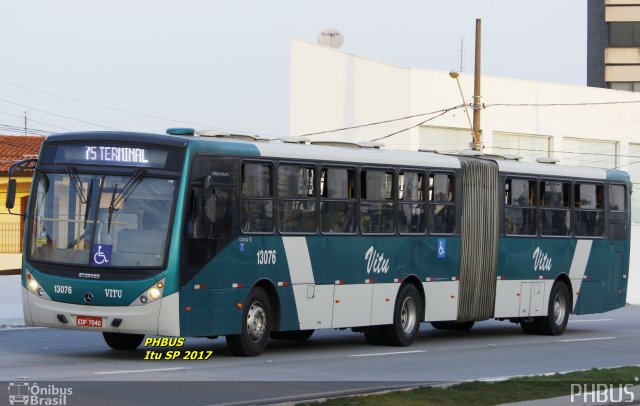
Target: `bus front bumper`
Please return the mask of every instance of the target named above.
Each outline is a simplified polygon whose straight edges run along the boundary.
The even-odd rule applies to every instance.
[[[171,295],[141,306],[92,306],[72,304],[43,299],[31,293],[24,286],[22,290],[23,308],[25,324],[30,326],[121,333],[153,335],[180,336],[179,313],[179,298],[177,292]],[[95,325],[98,320],[101,326],[79,325],[79,315],[81,319],[91,319]]]

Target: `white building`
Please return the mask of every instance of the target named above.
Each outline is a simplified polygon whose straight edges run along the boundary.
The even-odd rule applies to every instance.
[[[331,48],[294,40],[291,49],[290,135],[297,136],[413,116],[407,119],[353,129],[308,136],[313,140],[329,140],[370,141],[410,128],[381,140],[387,149],[429,149],[444,152],[453,152],[470,148],[471,133],[464,109],[459,108],[435,117],[440,113],[421,115],[461,105],[462,101],[456,82],[444,71],[400,67],[353,55]],[[481,111],[481,128],[485,153],[520,155],[531,162],[537,157],[553,157],[559,159],[561,164],[617,168],[630,172],[636,190],[640,190],[640,116],[640,98],[637,93],[597,88],[482,76],[482,103],[487,107]],[[640,237],[640,192],[632,196],[632,248],[630,281],[627,301],[640,304]],[[473,74],[463,74],[459,77],[466,103],[471,102],[473,91]]]

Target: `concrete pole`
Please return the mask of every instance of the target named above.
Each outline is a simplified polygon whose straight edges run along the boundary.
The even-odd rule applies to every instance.
[[[482,150],[482,143],[480,125],[481,95],[481,19],[476,19],[476,31],[475,54],[474,88],[473,105],[473,150],[480,151]]]

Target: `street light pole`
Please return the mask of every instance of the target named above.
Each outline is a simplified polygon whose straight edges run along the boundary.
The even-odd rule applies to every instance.
[[[475,54],[474,88],[473,105],[473,150],[480,151],[482,150],[482,143],[480,129],[481,91],[481,19],[476,19],[476,31]]]
[[[459,73],[454,71],[448,72],[450,77],[455,79],[457,83],[461,97],[465,111],[469,123],[469,127],[473,135],[473,124],[472,124],[468,109],[463,93],[459,80]]]

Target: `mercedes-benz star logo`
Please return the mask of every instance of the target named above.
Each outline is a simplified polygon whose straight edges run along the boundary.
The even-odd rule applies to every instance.
[[[84,299],[85,303],[91,303],[93,299],[93,294],[89,292],[88,292],[84,294]]]

